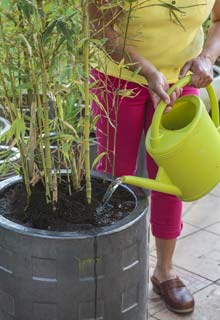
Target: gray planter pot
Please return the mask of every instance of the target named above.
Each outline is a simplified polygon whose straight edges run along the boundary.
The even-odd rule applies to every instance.
[[[8,121],[2,117],[0,117],[0,136],[1,136],[7,132],[10,128],[10,125]]]
[[[9,151],[10,153],[10,157],[6,159],[4,155],[3,157],[1,153],[0,155],[0,165],[1,165],[5,162],[10,163],[19,161],[20,157],[20,154],[18,148],[14,147],[4,146],[6,145],[0,145],[0,153],[6,151],[6,152]],[[0,183],[1,181],[13,176],[14,174],[14,170],[10,169],[8,170],[10,171],[5,174],[4,175],[0,174]]]
[[[141,189],[129,189],[136,200],[136,208],[129,216],[113,225],[86,232],[57,232],[38,230],[21,226],[0,216],[0,320],[6,320],[129,320],[146,320],[147,296],[147,219],[146,199]],[[0,192],[19,181],[20,177],[14,177],[0,183]]]

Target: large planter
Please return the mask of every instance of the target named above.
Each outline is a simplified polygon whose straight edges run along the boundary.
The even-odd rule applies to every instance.
[[[99,228],[91,231],[71,232],[56,232],[39,230],[25,227],[12,222],[0,215],[0,320],[7,320],[131,320],[145,320],[147,304],[147,218],[146,199],[142,190],[129,188],[136,202],[136,207],[130,215],[113,225]],[[21,180],[19,177],[14,177],[0,183],[0,192]]]

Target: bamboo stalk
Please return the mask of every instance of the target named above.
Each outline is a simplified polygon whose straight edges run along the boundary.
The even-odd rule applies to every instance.
[[[49,117],[49,104],[47,94],[47,74],[45,62],[44,57],[44,52],[43,48],[40,43],[41,70],[42,80],[42,103],[44,119],[43,118],[44,127],[44,131],[45,153],[45,160],[46,168],[45,183],[47,187],[46,190],[46,198],[48,203],[52,202],[53,187],[52,166],[51,155],[50,142],[50,138]]]
[[[89,98],[89,23],[88,6],[88,2],[89,1],[85,0],[82,5],[83,13],[83,35],[85,40],[84,43],[83,47],[84,69],[84,84],[85,104],[85,108],[84,131],[84,138],[85,160],[86,182],[86,194],[88,203],[91,203],[91,183],[90,160],[90,149],[89,145],[90,125],[90,121]]]
[[[76,191],[80,189],[80,182],[78,178],[76,163],[75,154],[74,155],[71,151],[69,156],[70,158],[71,171],[72,173],[73,186]]]
[[[114,134],[113,153],[113,163],[112,174],[113,176],[115,175],[115,171],[116,153],[117,135],[118,114],[119,106],[119,101],[120,97],[119,92],[121,84],[122,67],[121,69],[120,67],[119,74],[119,80],[117,89],[116,94],[115,114],[115,125],[116,129],[114,130]],[[123,45],[121,57],[123,59],[126,52],[125,52],[127,36],[128,34],[128,29],[131,15],[132,11],[132,2],[130,2],[129,5],[128,15],[126,23],[125,31],[124,36]]]

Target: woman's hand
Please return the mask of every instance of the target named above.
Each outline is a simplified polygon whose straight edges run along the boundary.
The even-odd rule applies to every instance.
[[[154,71],[146,76],[148,83],[149,90],[155,109],[160,101],[161,100],[162,100],[169,106],[166,108],[166,112],[169,111],[169,110],[178,97],[182,95],[182,89],[177,89],[169,96],[167,93],[168,88],[169,90],[169,85],[166,79],[163,74],[158,71]]]
[[[187,72],[190,71],[193,73],[191,84],[192,85],[198,88],[205,87],[211,83],[213,79],[213,65],[218,57],[220,56],[220,40],[219,42],[220,36],[220,0],[215,0],[215,2],[212,11],[211,18],[212,22],[208,32],[207,38],[203,47],[203,49],[199,56],[185,63],[183,67],[180,72],[180,78],[186,75]]]
[[[185,64],[181,70],[179,76],[180,78],[184,77],[187,73],[189,71],[193,72],[191,83],[191,85],[197,88],[202,88],[208,86],[213,80],[213,65],[211,59],[207,56],[201,54],[197,57],[185,63]]]

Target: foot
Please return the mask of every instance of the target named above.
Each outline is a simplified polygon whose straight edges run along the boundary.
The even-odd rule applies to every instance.
[[[168,309],[169,309],[174,312],[183,314],[186,313],[192,312],[194,309],[194,299],[192,295],[181,280],[177,277],[173,278],[172,277],[164,281],[160,281],[153,275],[151,279],[153,286],[153,290],[162,297]]]
[[[172,311],[178,313],[188,313],[193,311],[194,307],[194,299],[192,295],[181,280],[177,276],[175,271],[171,265],[169,268],[164,269],[157,265],[151,278],[153,286],[153,290],[162,297],[167,307]]]

